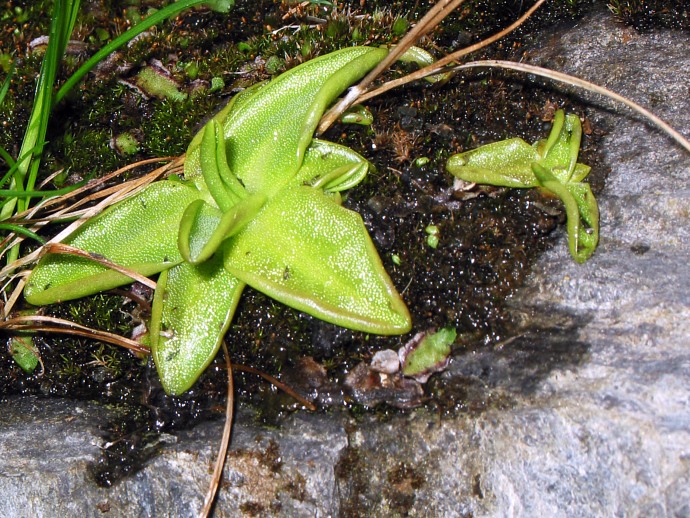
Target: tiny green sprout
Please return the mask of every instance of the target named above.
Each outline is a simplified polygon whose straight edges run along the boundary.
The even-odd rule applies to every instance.
[[[311,41],[307,40],[306,40],[301,44],[300,51],[301,55],[304,57],[308,57],[313,50],[313,45]],[[238,50],[244,50],[240,48],[241,43],[239,46],[238,44]]]
[[[366,126],[372,125],[374,119],[372,113],[365,107],[363,105],[355,104],[345,111],[340,118],[340,121],[344,123],[355,124]]]
[[[211,85],[208,91],[208,93],[214,93],[214,92],[222,90],[225,86],[225,84],[224,80],[220,77],[213,77],[211,80]]]
[[[13,60],[11,54],[7,53],[0,53],[0,69],[6,74],[10,74],[10,72],[13,68]]]
[[[412,46],[400,57],[400,61],[407,63],[415,63],[421,67],[425,67],[434,64],[436,60],[432,54],[420,47]],[[435,83],[447,80],[451,75],[448,73],[442,73],[425,77],[426,82]]]
[[[138,73],[131,82],[147,96],[151,96],[172,101],[182,101],[187,98],[187,94],[180,91],[177,83],[167,72],[162,66],[146,66]]]
[[[402,262],[400,256],[396,254],[392,254],[391,257],[392,262],[397,266],[400,266]]]
[[[427,241],[427,245],[434,249],[437,248],[439,241],[439,228],[435,225],[430,225],[425,228],[425,232],[428,234]]]
[[[185,64],[183,68],[185,73],[189,79],[194,80],[198,77],[199,71],[199,67],[198,63],[192,61]]]
[[[391,31],[393,35],[398,36],[398,37],[404,35],[408,30],[410,26],[410,22],[404,17],[397,17],[394,21],[391,27]]]
[[[269,57],[266,61],[265,66],[265,71],[270,75],[275,75],[279,73],[284,70],[286,64],[285,60],[275,55]]]
[[[426,165],[431,161],[428,157],[419,157],[414,160],[414,164],[415,166],[420,168]]]
[[[39,362],[38,352],[34,346],[32,338],[30,336],[23,334],[11,336],[8,343],[9,352],[15,362],[20,366],[23,371],[30,374],[35,370]]]
[[[442,371],[447,367],[452,347],[457,335],[456,330],[452,328],[445,328],[438,331],[433,331],[418,334],[402,348],[399,354],[401,359],[403,375],[414,378],[421,383],[425,383],[431,374]]]
[[[116,150],[120,154],[125,156],[137,153],[140,149],[140,143],[134,134],[130,132],[125,132],[116,136],[112,139],[110,144],[111,148]]]
[[[389,51],[370,47],[350,47],[306,62],[266,83],[257,84],[236,95],[193,139],[186,153],[184,178],[156,182],[83,224],[64,242],[145,276],[159,275],[154,294],[148,340],[163,387],[169,394],[180,394],[188,390],[215,357],[246,284],[287,305],[334,324],[361,331],[386,335],[407,333],[412,326],[409,311],[386,272],[360,215],[341,206],[339,192],[354,186],[365,177],[370,163],[349,148],[312,137],[323,112],[342,92],[380,62]],[[23,295],[30,304],[42,305],[86,296],[132,282],[127,276],[83,257],[49,254],[43,257],[28,279]]]
[[[598,243],[599,229],[599,216],[597,204],[589,184],[582,182],[590,172],[590,167],[577,162],[582,134],[581,122],[576,115],[570,114],[566,116],[562,110],[558,110],[555,115],[552,129],[548,138],[538,141],[531,145],[518,137],[486,145],[479,148],[452,156],[447,163],[449,173],[467,182],[517,188],[538,188],[546,193],[561,199],[566,211],[569,247],[572,257],[579,263],[585,262],[593,253]]]
[[[203,3],[208,7],[213,10],[220,13],[227,13],[233,8],[235,4],[235,0],[210,0]]]
[[[104,42],[110,38],[110,35],[108,31],[103,28],[100,27],[95,29],[95,36],[98,40],[100,43]]]

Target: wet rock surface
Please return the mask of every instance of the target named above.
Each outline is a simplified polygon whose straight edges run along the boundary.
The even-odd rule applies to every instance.
[[[690,157],[678,145],[631,113],[588,94],[580,94],[594,104],[586,115],[608,132],[601,145],[609,175],[600,199],[603,239],[593,258],[583,266],[572,262],[564,238],[537,263],[529,282],[510,301],[520,332],[494,347],[455,356],[448,370],[439,376],[459,403],[452,413],[423,410],[358,418],[337,414],[294,414],[276,430],[252,425],[250,416],[238,415],[215,516],[610,516],[690,516],[690,337],[689,190]],[[106,489],[97,487],[90,472],[100,457],[101,427],[111,411],[90,404],[24,397],[3,403],[0,432],[0,516],[191,516],[201,508],[222,428],[220,420],[160,438],[159,451],[144,469]],[[690,137],[688,76],[690,36],[686,33],[661,31],[640,35],[600,11],[557,33],[527,57],[530,61],[592,80],[642,103]]]

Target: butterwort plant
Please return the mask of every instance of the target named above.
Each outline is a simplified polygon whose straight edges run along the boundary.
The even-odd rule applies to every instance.
[[[172,177],[155,183],[83,224],[64,243],[148,277],[158,275],[147,340],[163,386],[168,394],[180,394],[189,389],[212,361],[231,322],[243,289],[248,285],[285,304],[329,322],[359,331],[387,335],[408,333],[412,325],[409,311],[387,274],[359,214],[342,207],[340,193],[363,180],[370,165],[361,155],[346,147],[312,137],[325,109],[347,88],[385,58],[388,50],[368,47],[351,47],[311,60],[273,79],[242,91],[195,136],[187,150],[183,178]],[[132,282],[131,278],[87,257],[50,253],[43,257],[30,275],[23,293],[30,304],[45,305],[90,295]]]
[[[573,114],[565,115],[564,110],[558,110],[555,114],[552,128],[548,138],[540,140],[531,145],[520,138],[513,138],[493,143],[450,157],[446,166],[450,173],[467,182],[517,188],[537,188],[550,195],[558,197],[564,204],[567,220],[567,228],[570,254],[577,262],[582,263],[591,257],[597,245],[599,236],[599,217],[598,206],[589,185],[582,181],[589,175],[590,167],[577,162],[582,136],[582,128],[578,116]]]

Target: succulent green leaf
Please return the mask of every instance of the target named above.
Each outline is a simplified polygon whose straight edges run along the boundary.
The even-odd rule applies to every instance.
[[[163,181],[151,184],[138,194],[115,205],[81,226],[64,243],[107,259],[112,262],[148,276],[169,268],[182,261],[177,245],[178,228],[185,208],[201,195],[196,188],[177,181]],[[90,295],[132,282],[131,278],[83,257],[50,254],[41,259],[29,278],[24,291],[25,298],[30,304],[43,305]]]
[[[307,149],[303,163],[297,175],[290,185],[308,184],[331,193],[352,188],[363,180],[367,173],[370,165],[368,161],[360,155],[347,147],[322,140],[314,139]]]
[[[353,329],[381,334],[397,334],[409,331],[411,323],[409,312],[384,269],[359,215],[338,205],[320,191],[310,187],[293,187],[282,191],[274,200],[268,203],[257,216],[242,232],[225,243],[225,266],[234,276],[279,301],[327,321]]]
[[[161,381],[166,392],[175,395],[180,394],[189,389],[214,358],[235,312],[244,284],[225,270],[222,265],[222,257],[218,256],[200,265],[192,265],[184,262],[160,274],[154,298],[150,331],[150,339],[152,354]]]
[[[517,188],[535,187],[538,183],[531,169],[531,163],[538,161],[540,157],[536,149],[520,138],[509,139],[485,145],[473,150],[451,156],[447,163],[447,170],[455,176],[467,182]]]
[[[262,88],[255,90],[248,99],[231,110],[224,125],[224,132],[229,168],[244,185],[249,193],[262,192],[270,197],[295,176],[302,163],[305,151],[312,140],[314,131],[325,109],[350,85],[365,74],[387,54],[387,50],[365,47],[350,47],[309,61],[281,75]]]
[[[180,226],[178,240],[179,249],[184,260],[194,264],[198,264],[207,260],[212,256],[224,240],[239,232],[258,212],[265,202],[266,198],[261,194],[254,194],[236,204],[224,213],[202,200],[198,200],[189,205],[184,214]]]
[[[201,190],[206,189],[201,168],[201,142],[206,129],[205,125],[193,138],[187,149],[184,167],[184,177],[188,180],[194,181]],[[228,103],[212,119],[223,126],[230,113],[237,109],[243,104],[250,100],[255,92],[265,86],[267,82],[260,82],[246,89],[232,97]]]

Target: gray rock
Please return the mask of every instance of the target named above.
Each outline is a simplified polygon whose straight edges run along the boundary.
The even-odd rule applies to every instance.
[[[278,429],[263,429],[238,418],[215,515],[356,516],[690,516],[690,318],[689,191],[690,155],[638,116],[588,94],[581,94],[603,108],[588,111],[597,124],[610,129],[602,148],[611,173],[601,196],[602,236],[600,248],[586,265],[577,265],[569,258],[565,238],[539,261],[529,282],[511,301],[516,317],[525,321],[524,333],[491,350],[456,357],[444,376],[463,387],[477,407],[449,418],[421,410],[386,419],[369,415],[355,422],[347,416],[297,414]],[[0,426],[0,516],[192,516],[201,506],[222,426],[220,422],[204,423],[187,432],[164,437],[165,447],[143,470],[108,489],[97,488],[87,467],[98,459],[101,440],[98,429],[109,411],[90,405],[24,398],[4,404]],[[690,137],[688,83],[690,35],[663,31],[641,35],[616,23],[608,14],[597,13],[551,39],[548,48],[531,56],[532,61],[584,77],[635,99]]]

